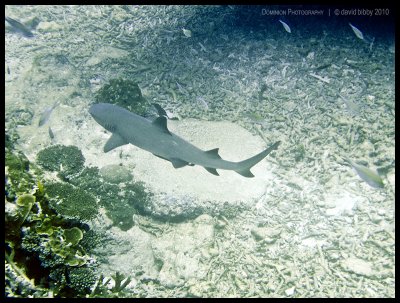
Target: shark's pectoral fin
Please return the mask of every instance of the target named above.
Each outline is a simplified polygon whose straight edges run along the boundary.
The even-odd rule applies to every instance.
[[[206,151],[204,152],[212,158],[217,159],[221,159],[220,155],[218,153],[219,148],[214,148],[216,149],[212,149],[208,151]]]
[[[172,164],[174,168],[179,168],[183,167],[187,165],[188,165],[190,164],[186,161],[182,160],[178,158],[171,158],[170,161]]]
[[[219,175],[216,169],[214,168],[205,167],[206,170],[211,173],[215,175],[219,176]]]
[[[172,136],[172,135],[168,129],[167,126],[167,118],[164,116],[158,116],[152,123],[153,125],[158,127],[161,131],[168,134]]]
[[[104,147],[104,152],[106,152],[111,151],[111,150],[123,145],[128,144],[128,142],[116,133],[113,133],[112,135],[106,143]]]

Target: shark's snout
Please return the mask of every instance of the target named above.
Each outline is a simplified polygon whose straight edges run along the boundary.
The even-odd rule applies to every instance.
[[[93,116],[97,116],[100,110],[101,110],[101,106],[98,106],[101,104],[94,104],[92,105],[91,105],[89,109],[89,113]]]
[[[98,104],[94,104],[89,108],[89,112],[94,119],[101,124],[99,121],[99,120],[103,120],[107,119],[107,118],[112,111],[112,106],[111,104],[99,103]]]

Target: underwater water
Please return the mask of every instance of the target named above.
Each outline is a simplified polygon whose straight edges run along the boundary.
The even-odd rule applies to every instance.
[[[395,297],[395,217],[394,213],[395,171],[395,56],[394,13],[393,8],[302,6],[5,6],[5,199],[5,295],[11,297]],[[244,161],[272,146],[271,150],[254,163],[225,164]],[[99,103],[109,103],[125,110],[112,107],[92,106]]]

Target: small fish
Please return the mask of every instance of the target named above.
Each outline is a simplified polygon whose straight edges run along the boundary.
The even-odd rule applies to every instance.
[[[345,98],[340,94],[338,94],[345,104],[348,112],[353,115],[359,115],[360,113],[360,106],[359,106],[354,102]]]
[[[25,37],[33,37],[34,35],[27,27],[18,21],[9,17],[6,16],[5,19],[11,26],[15,31],[20,33]]]
[[[364,40],[364,37],[361,31],[350,23],[349,24],[352,29],[354,33],[359,39]]]
[[[348,158],[346,156],[344,159],[352,166],[360,177],[371,186],[375,188],[383,188],[384,186],[383,181],[379,175],[378,174],[378,173],[362,165],[358,164],[357,164]]]
[[[291,29],[290,29],[289,25],[281,20],[278,21],[283,25],[283,26],[285,30],[289,33],[291,33]]]
[[[200,96],[197,96],[196,100],[198,101],[205,110],[209,110],[209,108],[208,104],[204,98]]]
[[[40,118],[38,126],[42,126],[47,123],[51,114],[55,107],[56,107],[60,104],[57,102],[56,101],[53,105],[53,106],[46,108],[41,115]]]
[[[183,33],[187,38],[188,36],[188,38],[192,36],[192,32],[189,30],[182,28]]]
[[[10,76],[10,69],[8,65],[7,68],[7,72]]]
[[[48,132],[51,139],[54,139],[54,134],[50,126],[49,125]]]

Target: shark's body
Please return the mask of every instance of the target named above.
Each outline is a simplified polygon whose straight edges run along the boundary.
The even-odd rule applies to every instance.
[[[179,168],[188,165],[198,165],[203,166],[206,170],[215,175],[218,175],[216,169],[233,170],[246,177],[255,177],[250,171],[250,168],[259,162],[273,150],[277,148],[280,142],[278,141],[262,152],[246,160],[239,162],[232,162],[224,160],[218,155],[218,148],[207,151],[203,151],[180,137],[170,132],[167,127],[167,118],[161,115],[153,121],[137,115],[115,105],[104,103],[91,105],[89,112],[97,122],[107,130],[113,133],[103,148],[105,153],[117,147],[130,143],[172,163],[175,168]]]

